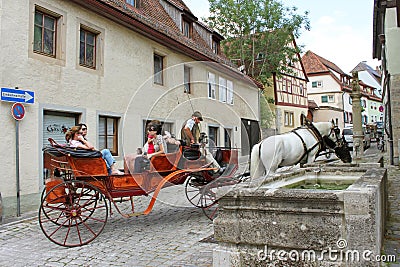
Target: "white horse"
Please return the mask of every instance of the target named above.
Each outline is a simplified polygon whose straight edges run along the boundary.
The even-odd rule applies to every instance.
[[[351,156],[346,144],[340,134],[340,129],[332,122],[320,122],[312,123],[308,120],[305,125],[290,132],[284,134],[272,136],[265,139],[252,147],[251,157],[250,174],[251,178],[255,178],[274,173],[279,167],[295,165],[299,163],[312,163],[320,151],[324,151],[327,147],[335,150],[336,155],[344,162],[351,162]]]

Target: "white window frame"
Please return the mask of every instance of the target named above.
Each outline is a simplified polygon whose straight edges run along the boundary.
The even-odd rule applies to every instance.
[[[233,105],[234,103],[234,92],[233,81],[229,80],[227,80],[227,104]]]
[[[226,78],[220,76],[219,79],[219,101],[225,103],[226,103],[227,99],[227,79],[224,79]]]
[[[208,79],[207,77],[208,85],[208,98],[211,99],[216,99],[216,75],[214,73],[210,72],[208,72]]]

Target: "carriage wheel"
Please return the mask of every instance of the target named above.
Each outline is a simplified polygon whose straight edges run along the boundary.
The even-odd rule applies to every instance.
[[[202,208],[212,204],[212,202],[208,203],[204,197],[203,198],[205,186],[207,185],[207,182],[202,175],[198,174],[192,174],[186,182],[185,187],[185,193],[187,198],[190,203],[196,207]]]
[[[54,187],[43,197],[39,212],[39,223],[42,230],[46,237],[56,244],[67,247],[81,246],[87,244],[96,238],[103,230],[108,218],[108,206],[105,198],[99,189],[87,182],[75,181],[66,181]]]
[[[90,191],[93,189],[86,187],[88,188],[82,188],[81,197],[83,200],[85,197],[91,200],[89,200],[89,201],[86,206],[94,205],[93,206],[90,210],[87,210],[87,213],[85,219],[84,217],[82,221],[76,221],[77,224],[84,222],[89,219],[96,209],[97,204],[98,200],[97,199],[90,199],[91,198],[90,196],[94,193]],[[52,216],[50,218],[49,213],[44,212],[44,214],[47,218],[48,219],[54,223],[54,224],[66,226],[67,225],[63,225],[60,219],[62,216],[63,211],[60,208],[60,216]],[[44,188],[41,195],[41,199],[42,203],[45,199],[46,195],[46,188]],[[51,201],[53,205],[57,202]],[[54,213],[51,213],[51,215],[54,215]]]
[[[202,209],[204,214],[212,221],[217,217],[219,208],[218,204],[218,200],[211,205],[207,207],[203,207]]]
[[[202,196],[208,204],[207,206],[203,206],[201,207],[205,215],[211,220],[212,220],[217,217],[219,208],[218,205],[218,200],[216,195],[216,191],[220,188],[224,186],[229,186],[237,184],[239,180],[232,178],[218,178],[205,185],[203,191],[203,196]]]

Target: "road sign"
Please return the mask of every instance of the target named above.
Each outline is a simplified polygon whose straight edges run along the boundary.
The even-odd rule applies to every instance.
[[[11,110],[12,114],[12,115],[16,121],[17,119],[18,121],[23,119],[25,115],[25,107],[20,103],[14,103]]]
[[[14,102],[33,104],[34,102],[34,92],[30,91],[16,89],[8,88],[1,88],[1,101]]]

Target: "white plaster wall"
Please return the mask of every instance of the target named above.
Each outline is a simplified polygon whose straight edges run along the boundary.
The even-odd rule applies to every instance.
[[[89,138],[97,147],[98,114],[121,116],[120,156],[116,158],[121,168],[122,152],[134,152],[137,146],[142,146],[142,119],[165,119],[175,124],[177,136],[181,125],[192,113],[191,105],[181,86],[183,79],[183,65],[178,65],[192,60],[121,26],[66,1],[36,0],[27,1],[23,0],[7,1],[0,1],[0,34],[1,38],[0,47],[0,87],[17,87],[35,92],[35,104],[26,105],[26,117],[19,123],[20,133],[20,157],[21,195],[39,192],[42,182],[42,136],[43,108],[62,111],[76,111],[82,113],[81,120],[89,125]],[[258,121],[258,89],[233,78],[235,97],[233,106],[221,103],[216,100],[208,100],[206,83],[208,67],[195,63],[193,67],[192,79],[201,83],[194,84],[190,98],[194,109],[202,112],[205,118],[204,127],[209,123],[230,127],[237,127],[234,133],[235,146],[240,147],[240,118],[254,119]],[[61,11],[64,16],[65,43],[63,59],[57,61],[36,55],[30,56],[31,46],[29,36],[32,29],[31,18],[34,4]],[[2,169],[0,176],[0,191],[3,197],[16,195],[15,146],[15,122],[10,113],[11,103],[0,102],[0,119],[4,132],[0,145]],[[79,35],[78,31],[80,23],[87,23],[103,30],[101,44],[104,50],[101,72],[84,69],[77,64]],[[154,85],[151,78],[153,70],[153,55],[155,51],[165,56],[166,73],[164,86]]]
[[[400,48],[400,28],[397,27],[396,8],[390,8],[386,10],[385,21],[385,28],[387,55],[386,54],[387,62],[387,68],[391,75],[395,75],[400,73],[400,62],[398,59]]]

